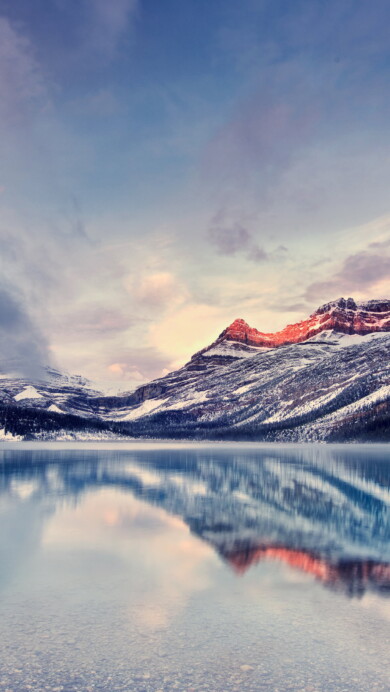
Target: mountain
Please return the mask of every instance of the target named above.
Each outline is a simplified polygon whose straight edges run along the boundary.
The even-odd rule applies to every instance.
[[[16,403],[22,405],[58,413],[70,413],[75,415],[90,416],[95,415],[88,402],[92,398],[100,394],[92,387],[87,379],[76,375],[64,374],[53,368],[46,368],[42,373],[41,378],[32,381],[26,378],[2,374],[0,381],[0,401],[4,404]]]
[[[236,320],[209,346],[196,353],[183,368],[121,397],[97,400],[99,415],[124,422],[130,421],[134,434],[177,437],[186,436],[238,439],[291,440],[321,440],[387,437],[389,433],[390,389],[389,351],[390,343],[390,300],[380,300],[357,304],[354,299],[341,299],[319,307],[308,319],[274,334],[265,334],[250,327],[242,320]]]
[[[91,436],[99,438],[103,435],[112,436],[113,430],[120,432],[114,424],[110,424],[99,419],[90,404],[99,394],[85,378],[62,373],[52,368],[44,368],[38,378],[32,380],[28,378],[7,373],[0,373],[0,439],[10,440],[36,437],[51,438],[66,437],[67,432],[74,436]]]
[[[353,335],[364,335],[376,332],[383,332],[390,331],[390,301],[370,301],[357,305],[352,298],[338,300],[324,305],[316,310],[308,319],[293,325],[286,326],[282,331],[274,333],[263,333],[251,327],[242,319],[235,320],[220,336],[211,348],[224,341],[234,341],[256,347],[278,347],[291,344],[301,343],[323,332],[333,330],[339,333]]]
[[[210,345],[195,354],[185,366],[130,393],[113,396],[103,396],[91,389],[86,382],[79,380],[62,381],[59,373],[48,382],[39,384],[3,380],[3,402],[6,398],[9,404],[50,411],[56,416],[61,415],[56,409],[104,425],[109,429],[136,436],[209,438],[214,439],[253,439],[275,441],[355,440],[390,439],[390,300],[379,300],[357,303],[351,298],[341,298],[320,307],[307,319],[273,334],[264,333],[252,328],[243,319],[236,320]]]

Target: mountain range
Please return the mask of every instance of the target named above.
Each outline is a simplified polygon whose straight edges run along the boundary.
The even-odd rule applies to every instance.
[[[115,396],[107,396],[93,389],[86,379],[75,376],[67,376],[48,368],[42,378],[35,381],[3,373],[0,382],[0,425],[3,429],[3,437],[47,437],[123,435],[136,437],[292,441],[321,441],[390,440],[390,374],[389,363],[390,333],[390,300],[374,300],[358,303],[351,298],[341,298],[318,308],[309,318],[275,333],[262,333],[239,318],[226,328],[212,344],[194,354],[188,363],[178,370],[129,392]]]

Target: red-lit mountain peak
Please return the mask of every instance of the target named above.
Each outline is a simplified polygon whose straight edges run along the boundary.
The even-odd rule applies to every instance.
[[[372,300],[358,305],[352,298],[341,299],[326,304],[317,309],[309,318],[298,323],[286,326],[283,330],[273,333],[264,333],[252,328],[242,319],[236,319],[218,338],[216,343],[223,341],[237,341],[251,346],[264,347],[273,347],[302,342],[326,330],[332,330],[342,333],[363,335],[375,332],[390,331],[390,300]]]
[[[244,319],[236,319],[223,333],[227,339],[241,341],[245,341],[246,337],[252,332],[258,330],[253,330]]]

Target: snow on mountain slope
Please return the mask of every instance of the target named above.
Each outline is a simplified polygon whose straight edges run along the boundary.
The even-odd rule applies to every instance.
[[[55,404],[51,404],[48,408],[47,410],[51,412],[61,413],[65,413]]]
[[[100,394],[90,387],[89,383],[84,377],[62,374],[53,368],[47,368],[42,374],[42,379],[33,382],[18,376],[3,373],[0,379],[0,401],[4,404],[16,404],[28,407],[44,409],[51,412],[66,413],[91,417],[94,413],[89,404],[89,399]]]
[[[254,420],[260,416],[265,419],[267,413],[283,418],[285,413],[300,406],[300,413],[310,410],[317,404],[322,406],[325,397],[331,398],[337,395],[337,391],[362,378],[364,373],[357,373],[353,364],[354,356],[361,361],[367,350],[368,358],[378,356],[384,350],[387,356],[390,343],[390,334],[383,334],[380,339],[364,338],[359,337],[356,345],[343,346],[342,341],[322,343],[308,341],[304,345],[294,345],[279,349],[262,349],[250,358],[237,359],[232,362],[198,371],[197,376],[189,378],[187,366],[174,373],[154,382],[159,391],[158,397],[150,399],[149,411],[143,410],[146,415],[152,408],[154,413],[158,412],[197,408],[202,404],[204,408],[202,416],[210,420],[233,408],[244,407],[241,418]],[[318,364],[323,364],[324,372],[332,370],[333,378],[319,384],[318,379],[322,377],[322,368]],[[146,402],[129,401],[133,412]],[[388,368],[387,363],[378,362],[375,367],[381,371]],[[305,390],[301,389],[302,376],[305,382]],[[365,372],[370,370],[370,364],[368,360]],[[310,377],[315,379],[310,387]],[[116,404],[122,400],[118,396]],[[112,414],[117,415],[114,408]]]
[[[24,399],[42,399],[43,397],[36,389],[35,387],[30,385],[25,387],[24,388],[20,393],[14,396],[15,401],[20,401]]]
[[[356,305],[352,299],[341,299],[317,310],[311,318],[291,328],[289,333],[300,334],[299,338],[295,343],[280,342],[275,346],[256,346],[231,339],[233,333],[229,328],[209,347],[195,354],[183,368],[149,384],[130,395],[98,401],[100,415],[112,420],[136,420],[146,434],[180,431],[180,433],[211,429],[246,431],[260,430],[264,433],[287,428],[302,429],[304,437],[329,434],[340,421],[358,410],[364,410],[389,399],[390,372],[389,365],[390,333],[390,301],[377,301]],[[314,319],[321,322],[321,329],[304,340],[302,334],[312,333]],[[234,339],[240,336],[234,331]],[[325,425],[319,425],[322,418]]]
[[[242,358],[251,357],[257,354],[262,347],[256,347],[246,346],[239,342],[231,340],[229,341],[223,341],[213,345],[202,352],[203,357],[210,358],[227,358],[231,359],[234,358]]]
[[[358,435],[361,428],[380,419],[380,425],[390,432],[390,301],[384,300],[357,304],[351,299],[342,298],[319,308],[310,318],[274,334],[265,334],[252,329],[241,320],[237,320],[221,334],[214,343],[195,354],[184,367],[133,391],[114,396],[106,396],[92,389],[87,381],[79,377],[64,376],[54,370],[48,370],[40,382],[32,382],[3,375],[0,380],[0,399],[4,404],[45,410],[52,415],[69,413],[86,418],[98,419],[108,426],[119,423],[128,434],[162,437],[230,436],[242,438],[277,440],[328,440],[342,429],[353,428],[349,435]]]

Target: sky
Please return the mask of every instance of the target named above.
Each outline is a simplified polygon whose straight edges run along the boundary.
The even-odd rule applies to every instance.
[[[4,367],[33,375],[46,363],[118,389],[128,389],[181,366],[196,351],[212,342],[236,317],[263,331],[274,331],[308,316],[320,305],[343,296],[363,300],[390,296],[390,155],[390,45],[388,40],[389,0],[293,0],[33,0],[0,0],[0,356]]]

